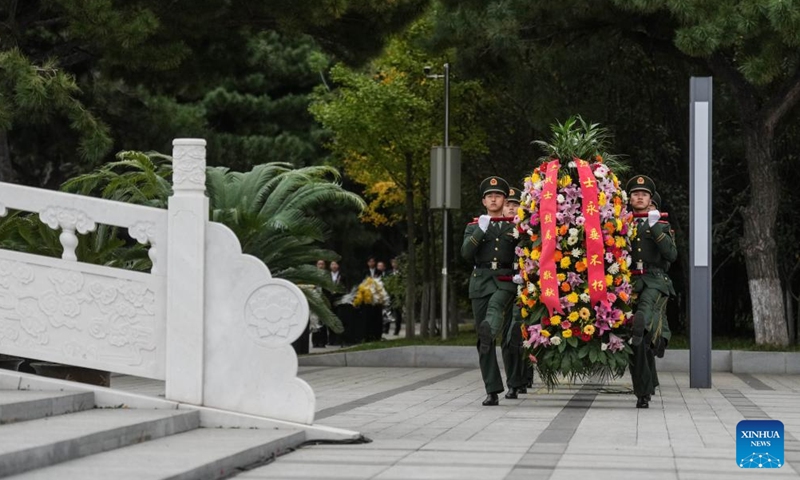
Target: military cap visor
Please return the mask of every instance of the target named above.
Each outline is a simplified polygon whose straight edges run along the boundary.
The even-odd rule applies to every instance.
[[[507,201],[515,202],[517,203],[521,203],[521,190],[515,187],[510,187],[508,192]]]
[[[657,208],[661,208],[661,205],[662,201],[659,193],[655,192],[654,194],[653,192],[651,199],[651,203]]]
[[[636,175],[629,180],[626,185],[626,191],[630,194],[636,191],[644,191],[648,192],[652,196],[656,191],[655,182],[650,178],[644,175]]]
[[[500,177],[493,176],[487,178],[482,181],[480,185],[480,189],[482,197],[484,197],[490,193],[499,193],[507,197],[508,197],[509,193],[509,188],[508,184],[505,180]]]

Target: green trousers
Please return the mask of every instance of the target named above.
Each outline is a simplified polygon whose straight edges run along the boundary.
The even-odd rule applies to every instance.
[[[498,290],[490,295],[472,299],[472,305],[476,331],[481,322],[485,321],[489,323],[494,339],[502,331],[505,338],[508,328],[507,320],[510,320],[509,310],[515,293],[505,290]],[[497,359],[494,341],[492,346],[486,354],[479,353],[479,362],[482,376],[487,394],[504,392],[502,378]]]
[[[519,313],[519,309],[512,305],[503,330],[503,336],[501,345],[501,349],[506,375],[506,383],[509,388],[513,387],[518,388],[526,386],[528,382],[526,375],[526,361],[522,344],[522,339],[521,328],[522,322]]]
[[[645,335],[641,343],[633,348],[632,362],[630,368],[634,392],[638,396],[651,395],[655,393],[655,388],[659,385],[653,349],[661,336],[668,340],[671,336],[666,316],[666,304],[669,298],[658,290],[651,288],[645,288],[640,292],[636,305],[636,311],[645,313]]]

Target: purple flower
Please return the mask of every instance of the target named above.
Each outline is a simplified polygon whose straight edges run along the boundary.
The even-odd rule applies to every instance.
[[[624,343],[622,339],[610,332],[609,337],[609,343],[608,341],[609,348],[612,352],[616,352],[624,349]]]
[[[574,225],[583,226],[585,223],[585,217],[582,216],[582,215],[578,215],[580,216],[577,216],[574,223],[576,224]]]

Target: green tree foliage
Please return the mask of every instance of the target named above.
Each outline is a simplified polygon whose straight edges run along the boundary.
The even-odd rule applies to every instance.
[[[712,74],[715,78],[715,237],[715,261],[725,267],[715,271],[715,313],[715,321],[733,324],[728,320],[750,306],[746,289],[751,288],[752,314],[757,343],[787,343],[776,251],[797,251],[796,246],[775,244],[775,214],[782,189],[773,148],[776,137],[786,135],[783,130],[800,94],[794,10],[785,2],[737,1],[597,1],[531,2],[520,0],[482,2],[442,0],[435,45],[458,48],[458,63],[486,82],[486,88],[508,107],[499,110],[513,118],[503,125],[530,126],[528,138],[537,138],[543,124],[577,113],[607,126],[615,135],[615,151],[626,152],[634,172],[646,172],[658,180],[659,189],[671,207],[669,212],[684,254],[672,273],[678,285],[687,285],[688,264],[688,161],[688,76]],[[514,145],[517,152],[526,153],[518,135],[498,129],[490,135],[492,149],[502,160],[508,150],[501,144]],[[747,264],[747,284],[740,275],[740,260]]]
[[[236,169],[278,159],[304,165],[319,154],[316,132],[305,109],[304,95],[310,88],[307,62],[297,60],[308,52],[310,41],[348,61],[361,62],[380,49],[385,36],[403,27],[415,17],[424,0],[401,0],[388,3],[379,0],[320,2],[315,0],[283,1],[238,0],[227,2],[200,0],[185,5],[153,0],[0,0],[0,53],[18,52],[28,65],[75,81],[69,95],[97,116],[78,115],[74,107],[69,113],[50,104],[60,101],[51,94],[38,96],[45,99],[42,112],[60,112],[66,118],[37,124],[35,129],[21,123],[1,129],[5,155],[0,150],[0,165],[26,183],[57,185],[64,179],[97,166],[94,162],[110,150],[109,136],[118,150],[148,147],[166,148],[164,136],[219,135],[211,145],[228,155],[220,159]],[[9,118],[34,118],[8,101],[7,87],[0,90],[7,126]],[[278,39],[279,46],[269,32],[281,32],[292,38],[307,34],[301,41]],[[82,159],[70,155],[79,148],[89,156]],[[295,64],[303,74],[291,76]],[[274,77],[282,77],[282,86],[276,87]]]

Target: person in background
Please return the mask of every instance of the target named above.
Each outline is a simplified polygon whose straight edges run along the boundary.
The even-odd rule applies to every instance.
[[[379,278],[383,277],[387,274],[386,265],[384,261],[378,261],[376,265],[377,274],[376,277]]]
[[[313,312],[310,316],[310,328],[312,332],[311,336],[312,346],[315,348],[323,348],[327,345],[328,339],[328,329]],[[316,267],[321,270],[327,270],[325,260],[320,259],[316,263]],[[328,293],[323,291],[321,287],[316,287],[319,294]]]
[[[367,269],[363,277],[365,278],[369,277],[372,278],[376,278],[379,276],[377,270],[376,259],[373,255],[367,258]]]

